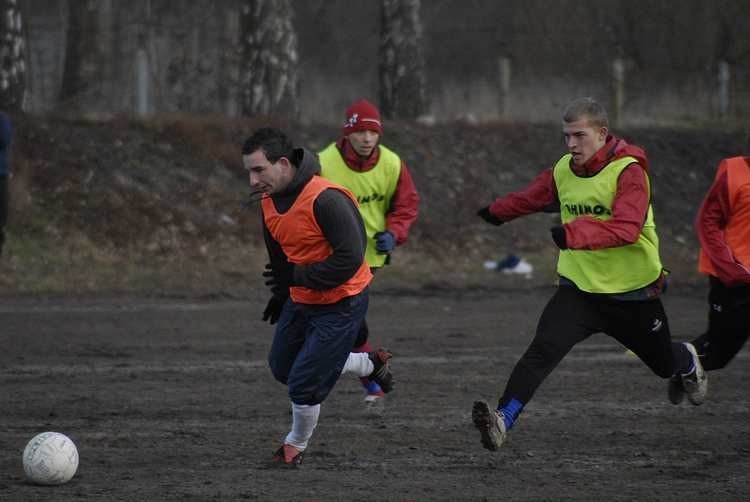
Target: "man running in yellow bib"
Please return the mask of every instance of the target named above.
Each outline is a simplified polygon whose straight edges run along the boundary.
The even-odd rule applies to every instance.
[[[665,277],[659,255],[658,240],[652,207],[647,158],[643,150],[609,134],[606,111],[592,98],[581,98],[569,104],[563,114],[562,129],[568,152],[550,168],[542,172],[525,190],[502,197],[478,211],[478,215],[493,225],[501,225],[523,215],[541,211],[551,206],[559,206],[562,224],[551,229],[552,238],[560,249],[558,262],[559,286],[542,313],[534,339],[513,370],[496,409],[484,401],[475,401],[472,414],[473,421],[480,433],[483,446],[490,450],[498,449],[521,412],[536,390],[573,347],[595,333],[607,334],[632,351],[658,376],[667,379],[677,375],[689,399],[695,405],[703,403],[707,386],[706,377],[693,345],[673,342],[660,296],[665,286]]]

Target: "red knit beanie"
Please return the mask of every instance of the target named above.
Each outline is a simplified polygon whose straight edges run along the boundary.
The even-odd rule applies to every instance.
[[[355,102],[346,109],[346,122],[342,131],[345,136],[353,132],[368,130],[373,131],[379,134],[382,134],[381,120],[380,113],[376,106],[364,99]]]

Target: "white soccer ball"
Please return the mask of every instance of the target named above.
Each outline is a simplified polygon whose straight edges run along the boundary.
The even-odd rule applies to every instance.
[[[54,485],[66,483],[75,475],[79,462],[78,450],[72,440],[65,435],[57,432],[44,432],[33,437],[28,443],[23,453],[23,466],[27,479],[33,483],[45,485]]]

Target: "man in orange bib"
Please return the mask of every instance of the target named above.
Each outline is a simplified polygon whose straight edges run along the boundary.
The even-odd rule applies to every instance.
[[[243,145],[242,158],[252,190],[261,194],[264,237],[270,261],[264,274],[273,294],[263,314],[263,319],[277,325],[269,356],[269,364],[275,379],[286,385],[292,404],[293,427],[271,461],[280,466],[298,466],[318,421],[321,403],[327,396],[342,373],[350,372],[374,380],[388,393],[393,384],[388,362],[391,353],[384,349],[363,353],[350,353],[368,308],[368,288],[372,275],[364,257],[366,242],[364,227],[355,199],[346,189],[319,177],[320,168],[314,153],[295,147],[284,133],[276,129],[264,128],[255,132]]]
[[[705,370],[714,370],[724,368],[742,348],[750,335],[750,157],[735,157],[721,160],[714,180],[701,205],[695,224],[701,247],[698,270],[709,277],[710,290],[708,296],[709,309],[707,331],[692,342],[696,348]],[[674,404],[679,403],[684,395],[677,382],[670,381],[670,391],[675,394]]]

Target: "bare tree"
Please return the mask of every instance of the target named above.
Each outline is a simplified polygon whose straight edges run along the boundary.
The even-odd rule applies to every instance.
[[[382,29],[380,59],[380,102],[383,115],[388,118],[414,119],[426,112],[424,60],[422,45],[422,28],[420,14],[420,0],[382,0]]]
[[[66,50],[60,97],[63,107],[80,110],[84,101],[101,72],[98,55],[98,36],[99,28],[97,6],[96,0],[68,0],[68,22]]]
[[[297,36],[292,25],[293,8],[290,0],[244,0],[241,7],[240,26],[240,38],[239,85],[241,86],[242,114],[247,116],[278,113],[296,116],[298,112],[298,67]]]
[[[22,15],[16,0],[1,0],[0,5],[0,106],[3,110],[22,110],[24,106],[26,93],[26,51]]]

